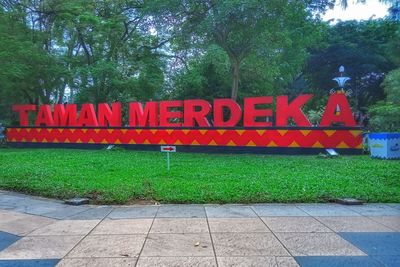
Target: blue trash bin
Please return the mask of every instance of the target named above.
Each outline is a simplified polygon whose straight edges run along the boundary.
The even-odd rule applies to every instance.
[[[371,157],[375,158],[388,159],[400,159],[400,133],[391,133],[384,132],[380,133],[368,133],[368,142],[371,154]]]

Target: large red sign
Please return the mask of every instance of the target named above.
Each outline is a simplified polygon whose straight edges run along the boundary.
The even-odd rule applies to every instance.
[[[311,127],[310,123],[301,108],[313,97],[309,94],[299,96],[290,102],[287,96],[276,96],[276,104],[275,125],[265,119],[273,116],[273,109],[259,106],[272,105],[274,99],[270,96],[245,98],[243,110],[238,103],[230,99],[215,99],[212,106],[207,100],[196,100],[148,102],[143,106],[140,102],[129,103],[129,127],[237,127],[242,119],[244,127],[254,127],[287,126],[290,118],[298,127]],[[14,105],[12,110],[19,113],[20,126],[29,126],[29,112],[37,112],[34,126],[42,126],[63,127],[67,126],[80,127],[119,127],[123,126],[121,102],[112,104],[100,103],[97,108],[97,114],[93,104],[83,104],[78,115],[77,104],[55,104],[53,108],[49,105],[41,105],[37,111],[36,105]],[[333,94],[329,98],[319,126],[330,126],[334,124],[340,124],[344,126],[356,126],[348,101],[344,94]],[[227,112],[231,115],[225,119],[223,114]],[[213,119],[212,125],[209,119],[211,114]],[[335,112],[337,108],[341,112]],[[265,118],[258,121],[257,118]]]
[[[12,143],[67,144],[114,144],[137,145],[173,145],[199,147],[286,148],[296,148],[313,149],[330,148],[362,151],[362,129],[357,128],[346,95],[337,93],[330,96],[318,127],[313,127],[301,109],[313,96],[308,94],[300,95],[290,102],[287,96],[278,96],[274,98],[270,96],[245,98],[243,108],[236,102],[230,99],[215,99],[212,104],[204,100],[195,100],[148,102],[144,104],[137,102],[128,103],[128,119],[124,123],[122,119],[122,105],[118,103],[106,104],[98,104],[96,112],[94,104],[83,104],[78,112],[77,104],[68,104],[42,105],[38,108],[34,105],[14,105],[13,110],[19,114],[20,126],[7,129],[7,140]],[[35,113],[35,126],[30,126],[29,118],[30,113]],[[295,122],[296,127],[288,127],[289,121]],[[338,124],[342,127],[331,127]],[[276,106],[274,113],[272,105]],[[267,117],[274,119],[268,121]]]

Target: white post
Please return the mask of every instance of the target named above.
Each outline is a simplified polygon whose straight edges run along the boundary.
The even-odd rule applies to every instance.
[[[169,152],[165,153],[167,154],[167,169],[169,172],[170,168],[170,153]]]

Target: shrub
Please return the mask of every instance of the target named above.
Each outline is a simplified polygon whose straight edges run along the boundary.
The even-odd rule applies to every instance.
[[[369,130],[375,132],[396,132],[400,131],[400,105],[393,104],[391,101],[387,103],[380,103],[370,108],[369,112],[370,114],[370,121]]]

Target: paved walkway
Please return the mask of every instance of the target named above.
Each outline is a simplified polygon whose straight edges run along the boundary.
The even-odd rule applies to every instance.
[[[303,266],[364,266],[400,266],[400,204],[370,204],[359,206],[346,206],[335,204],[288,204],[224,205],[95,206],[89,205],[75,207],[62,204],[62,202],[0,191],[0,266],[178,266],[275,266],[280,267]]]

